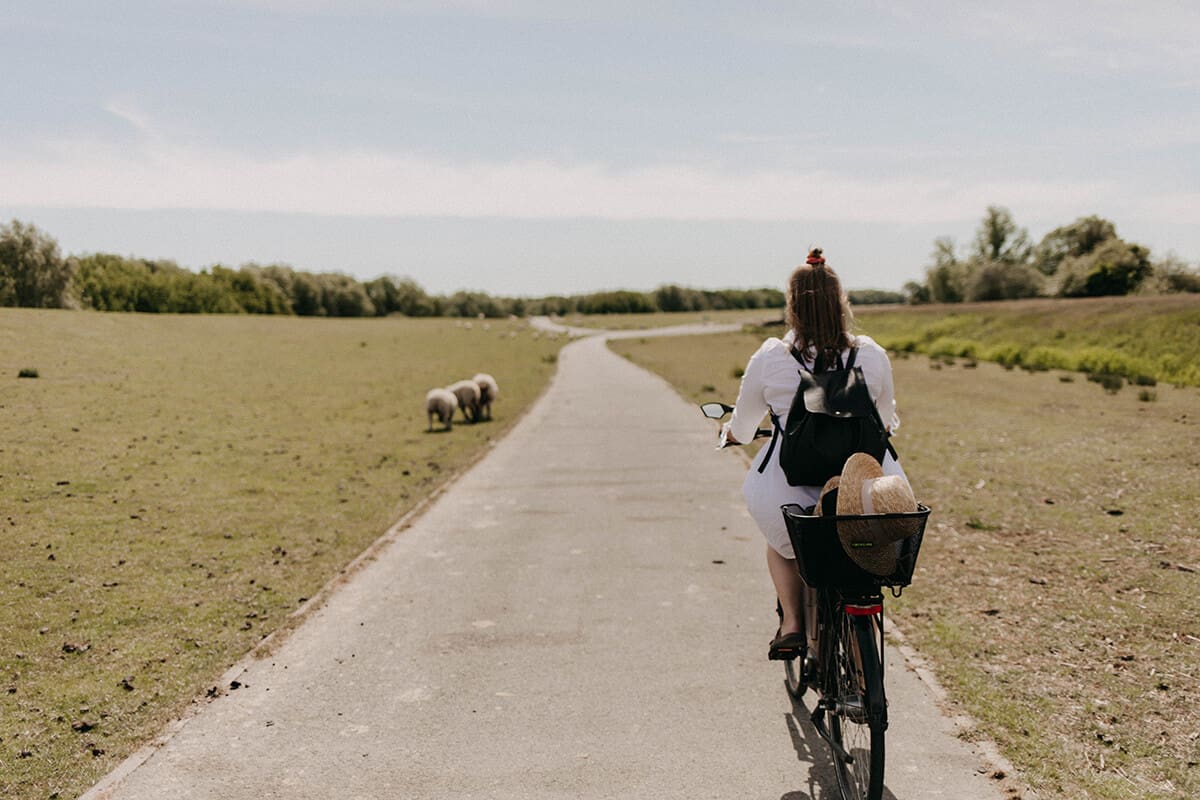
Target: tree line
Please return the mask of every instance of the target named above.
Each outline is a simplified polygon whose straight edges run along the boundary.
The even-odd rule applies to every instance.
[[[169,260],[145,259],[102,253],[63,257],[56,240],[33,225],[14,220],[0,228],[0,306],[14,306],[156,313],[241,313],[341,317],[366,317],[396,314],[413,317],[499,317],[573,313],[594,314],[783,308],[784,292],[774,288],[703,290],[668,284],[647,292],[621,290],[534,298],[494,296],[484,292],[460,291],[450,294],[430,294],[411,278],[387,275],[363,282],[342,273],[312,273],[281,264],[261,265],[250,263],[234,268],[218,265],[194,273]],[[902,293],[868,290],[852,293],[852,301],[860,303],[904,302]]]
[[[1016,224],[1007,208],[990,206],[976,230],[974,240],[961,250],[950,236],[936,239],[924,282],[909,282],[903,287],[910,303],[948,303],[1014,299],[1045,296],[1070,297],[1120,295],[1135,293],[1160,294],[1178,292],[1200,292],[1200,272],[1172,254],[1155,261],[1146,247],[1120,238],[1113,222],[1098,216],[1088,216],[1052,230],[1034,245],[1025,229]]]

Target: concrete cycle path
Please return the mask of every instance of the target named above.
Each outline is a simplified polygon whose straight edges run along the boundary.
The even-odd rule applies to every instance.
[[[565,346],[551,387],[513,430],[404,530],[395,535],[269,656],[243,662],[238,687],[207,704],[150,754],[137,756],[84,796],[90,800],[325,798],[775,798],[820,800],[837,796],[827,749],[807,721],[808,709],[787,699],[780,665],[764,658],[776,625],[761,539],[740,500],[743,460],[714,451],[714,427],[661,380],[611,353],[599,336]],[[885,799],[1000,799],[980,754],[959,739],[925,687],[891,647],[887,677],[891,711]]]

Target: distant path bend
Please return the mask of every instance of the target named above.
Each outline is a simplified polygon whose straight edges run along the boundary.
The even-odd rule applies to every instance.
[[[270,798],[748,798],[815,800],[836,796],[825,746],[785,695],[780,665],[765,661],[766,642],[775,629],[774,604],[759,537],[739,496],[744,463],[714,450],[714,428],[663,381],[609,352],[601,334],[565,346],[551,387],[513,431],[341,588],[268,658],[250,662],[238,679],[243,687],[215,699],[142,764],[99,785],[85,798],[255,800]],[[889,667],[888,800],[1002,797],[982,772],[980,756],[962,742],[913,674],[898,661]]]

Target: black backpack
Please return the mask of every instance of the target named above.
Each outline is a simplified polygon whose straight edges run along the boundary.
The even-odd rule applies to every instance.
[[[760,473],[766,469],[775,447],[779,446],[779,460],[789,484],[793,486],[823,486],[831,476],[840,474],[847,459],[854,453],[865,452],[881,462],[886,452],[896,453],[889,442],[889,435],[872,400],[861,367],[854,366],[858,348],[851,348],[848,360],[844,366],[839,352],[835,368],[823,370],[820,357],[810,373],[800,354],[793,348],[790,352],[800,365],[799,374],[800,381],[784,425],[774,411],[770,412],[774,431],[768,451],[759,468]]]

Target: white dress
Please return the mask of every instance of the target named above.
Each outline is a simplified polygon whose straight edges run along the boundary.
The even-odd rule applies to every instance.
[[[732,420],[728,426],[729,432],[738,442],[749,443],[769,410],[785,421],[799,383],[798,364],[790,351],[795,335],[790,331],[782,339],[768,338],[750,359],[743,376]],[[778,461],[779,446],[775,447],[770,463],[761,474],[759,468],[770,448],[763,446],[745,477],[743,492],[749,512],[773,549],[788,559],[795,557],[780,508],[784,504],[815,505],[822,487],[790,486]],[[868,336],[856,336],[855,341],[858,351],[855,364],[861,367],[871,395],[885,425],[895,434],[900,424],[897,416],[891,366],[885,350]],[[882,464],[884,474],[905,475],[901,466],[888,452]],[[812,368],[811,354],[807,354],[806,367]],[[850,353],[847,349],[842,355],[845,361]]]

